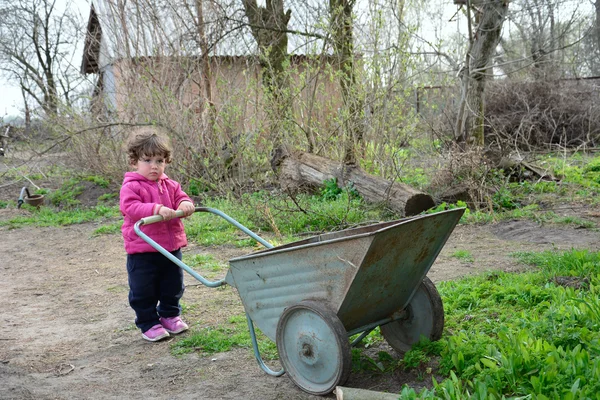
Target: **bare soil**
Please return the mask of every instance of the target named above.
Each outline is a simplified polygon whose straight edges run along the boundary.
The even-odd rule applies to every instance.
[[[251,350],[243,349],[212,355],[194,353],[182,356],[171,355],[170,346],[180,337],[157,343],[145,342],[133,324],[134,315],[127,302],[128,287],[124,252],[120,234],[92,236],[96,223],[87,223],[58,228],[0,228],[0,302],[4,311],[0,318],[0,399],[270,399],[317,399],[299,390],[286,376],[277,378],[266,375],[258,366]],[[457,227],[431,269],[429,275],[434,283],[488,270],[519,271],[525,268],[509,255],[516,251],[581,248],[597,251],[600,247],[600,234],[596,231],[563,226],[543,226],[527,221],[507,221],[495,224]],[[192,331],[224,321],[231,315],[244,313],[236,291],[229,287],[210,289],[198,284],[193,278],[186,276],[187,287],[183,300],[188,307],[185,317]],[[345,386],[381,391],[399,392],[404,384],[417,388],[430,384],[431,378],[408,373],[385,373],[353,372]],[[185,251],[210,254],[224,262],[247,251],[229,247],[207,248],[192,246]],[[582,217],[600,223],[600,210],[591,210],[581,207],[564,207],[563,213]],[[0,221],[18,214],[28,214],[26,210],[0,209]],[[470,251],[473,262],[465,262],[451,255],[458,250]],[[369,351],[395,353],[385,343]],[[278,362],[268,363],[272,369],[280,369]],[[179,336],[190,336],[189,331]],[[336,398],[333,394],[324,398]]]

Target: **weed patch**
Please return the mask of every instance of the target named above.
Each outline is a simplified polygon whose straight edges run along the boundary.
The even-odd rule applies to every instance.
[[[564,398],[594,398],[600,390],[600,299],[598,292],[600,281],[600,253],[573,250],[565,253],[552,252],[515,254],[521,261],[536,267],[535,271],[519,274],[497,272],[440,284],[439,289],[444,301],[446,313],[446,334],[438,344],[440,357],[440,373],[448,377],[440,382],[434,381],[434,389],[418,392],[406,387],[400,395],[400,399],[454,399],[475,398],[496,399],[532,396],[537,399]],[[417,348],[404,355],[403,365],[407,368],[419,368],[427,359],[427,353]],[[587,282],[584,286],[559,285],[556,277],[572,277]]]
[[[94,230],[93,235],[94,236],[106,235],[111,234],[116,234],[121,232],[122,221],[119,220],[99,227]]]
[[[237,315],[230,318],[227,323],[220,326],[212,327],[205,327],[198,329],[193,329],[192,335],[176,342],[172,346],[172,352],[177,355],[196,351],[205,354],[211,354],[229,351],[235,347],[239,348],[252,349],[252,344],[248,327],[245,315]],[[257,330],[257,339],[259,350],[263,359],[268,360],[277,359],[277,346]]]
[[[460,260],[467,263],[470,263],[474,261],[474,259],[472,255],[469,251],[465,250],[456,250],[451,256]]]

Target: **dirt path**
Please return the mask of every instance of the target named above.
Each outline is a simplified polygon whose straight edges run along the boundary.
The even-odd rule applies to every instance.
[[[261,372],[250,350],[238,350],[206,357],[194,354],[177,357],[170,354],[168,341],[152,344],[143,341],[133,323],[133,313],[127,303],[127,279],[120,235],[111,235],[91,238],[95,224],[84,224],[60,228],[24,228],[12,230],[0,227],[0,302],[4,310],[0,318],[3,329],[0,333],[0,399],[191,399],[315,399],[296,388],[287,377],[275,378]],[[600,234],[589,230],[566,228],[544,228],[530,222],[512,221],[489,226],[458,226],[428,275],[435,281],[446,280],[488,269],[516,270],[520,268],[508,254],[517,251],[578,247],[600,250]],[[231,288],[211,289],[195,285],[193,278],[186,277],[187,288],[183,303],[193,306],[185,316],[194,328],[216,323],[243,311],[238,295]],[[375,376],[353,373],[347,385],[381,391],[399,391],[408,377],[390,374]],[[223,260],[243,254],[244,250],[192,248],[188,251],[208,252]],[[468,250],[473,256],[474,262],[462,262],[451,255],[458,250]],[[0,219],[14,215],[15,210],[0,210]]]

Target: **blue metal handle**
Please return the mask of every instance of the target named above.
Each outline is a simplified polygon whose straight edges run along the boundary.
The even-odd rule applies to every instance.
[[[206,279],[180,260],[178,259],[152,239],[141,230],[140,226],[146,224],[150,224],[162,221],[164,219],[159,215],[143,218],[134,224],[134,232],[155,249],[203,284],[208,287],[218,287],[225,284],[225,280],[211,281]],[[234,219],[219,210],[206,207],[196,207],[194,212],[207,212],[215,214],[223,218],[263,245],[268,248],[273,248],[274,246],[257,235]],[[182,211],[178,210],[176,213],[178,217],[183,217],[184,215]]]
[[[274,246],[260,237],[250,230],[229,216],[219,210],[213,208],[205,207],[196,207],[195,212],[207,212],[215,214],[221,217],[226,220],[230,223],[238,228],[258,242],[268,248],[273,248]]]
[[[144,218],[136,222],[134,226],[134,230],[141,238],[166,257],[206,286],[211,287],[216,287],[226,284],[225,280],[213,281],[209,281],[188,266],[165,249],[152,239],[142,232],[140,226],[146,224],[150,224],[162,221],[163,217],[158,215]],[[223,218],[263,245],[268,248],[273,248],[274,246],[257,235],[234,219],[219,210],[206,207],[196,207],[194,212],[207,212],[215,214]],[[250,317],[246,312],[246,316],[255,357],[259,365],[263,371],[272,376],[278,377],[286,373],[283,369],[279,371],[274,371],[267,367],[261,358],[259,350],[254,326]],[[179,217],[184,217],[183,211],[177,211],[176,215]]]
[[[187,272],[203,284],[208,287],[217,287],[226,284],[224,279],[216,281],[210,281],[206,279],[176,257],[169,252],[156,242],[140,230],[140,225],[144,224],[144,220],[141,220],[135,223],[134,228],[136,234],[149,244],[155,249],[166,257],[178,266]]]

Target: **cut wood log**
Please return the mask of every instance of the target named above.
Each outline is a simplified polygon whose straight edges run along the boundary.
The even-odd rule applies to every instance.
[[[366,173],[357,166],[345,164],[312,154],[298,151],[292,151],[283,145],[275,150],[271,163],[272,168],[278,175],[282,189],[296,191],[304,189],[316,189],[322,187],[324,181],[335,178],[339,187],[344,187],[351,183],[364,200],[373,204],[383,204],[403,216],[409,216],[416,215],[435,206],[432,197],[405,184],[386,180]]]
[[[401,396],[398,394],[394,394],[382,392],[377,392],[363,389],[359,389],[337,386],[335,390],[336,398],[338,400],[396,400]]]

